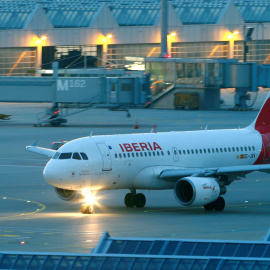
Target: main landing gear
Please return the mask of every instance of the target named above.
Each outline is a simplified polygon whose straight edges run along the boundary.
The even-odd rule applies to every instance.
[[[215,201],[208,204],[204,205],[204,209],[207,211],[211,211],[215,209],[217,211],[223,211],[225,207],[225,201],[223,197],[218,197]]]
[[[127,193],[124,200],[126,207],[132,208],[132,207],[136,206],[138,208],[143,208],[145,206],[146,200],[145,195],[141,193],[136,194],[136,190],[131,190],[131,193]]]

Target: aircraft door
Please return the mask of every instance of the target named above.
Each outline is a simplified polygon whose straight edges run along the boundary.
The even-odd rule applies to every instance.
[[[179,157],[178,152],[176,147],[173,147],[172,150],[173,158],[176,163],[179,159]]]
[[[103,169],[101,170],[105,171],[109,171],[112,170],[112,166],[111,168],[112,163],[110,153],[108,148],[106,144],[104,143],[97,143],[97,145],[101,154],[103,163]]]

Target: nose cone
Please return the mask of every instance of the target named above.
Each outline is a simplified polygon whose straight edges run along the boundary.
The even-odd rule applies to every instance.
[[[48,162],[44,169],[43,174],[44,178],[48,183],[52,185],[56,185],[57,182],[59,178],[57,174],[57,172],[55,164],[52,163],[54,163],[52,160]]]

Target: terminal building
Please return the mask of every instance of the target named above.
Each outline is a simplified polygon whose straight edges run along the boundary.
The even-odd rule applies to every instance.
[[[235,107],[247,108],[248,92],[257,92],[259,87],[270,87],[270,65],[270,19],[269,14],[270,2],[263,0],[142,0],[135,1],[127,0],[80,0],[76,1],[56,0],[6,0],[1,2],[0,13],[0,87],[1,102],[52,102],[56,107],[58,103],[71,102],[80,104],[83,99],[90,103],[99,103],[117,106],[126,105],[159,108],[220,109],[220,88],[235,88]],[[79,99],[75,92],[71,94],[64,91],[65,98],[54,98],[60,90],[54,85],[65,84],[70,82],[59,82],[58,77],[89,77],[89,85],[96,85],[94,94],[100,98],[93,100],[89,94],[93,88],[85,87],[88,96]],[[59,71],[54,72],[55,76],[49,91],[45,91],[45,96],[39,95],[38,91],[28,92],[29,86],[35,86],[39,81],[44,87],[44,81],[33,80],[43,76],[52,76],[53,72],[52,63],[57,62]],[[22,82],[21,79],[16,79],[16,89],[10,80],[13,76],[32,77],[32,80]],[[16,91],[29,93],[19,100],[13,98],[19,95]],[[4,90],[7,85],[12,86],[8,92]],[[134,72],[129,74],[122,72],[127,70]],[[119,79],[128,75],[132,77],[125,79]],[[117,98],[111,101],[117,91]],[[113,80],[109,77],[119,76]],[[128,91],[129,99],[125,98]],[[122,70],[118,74],[115,70]],[[146,72],[150,77],[145,76]]]
[[[150,57],[159,57],[161,52],[160,46],[161,38],[161,5],[159,0],[140,0],[136,1],[124,0],[80,0],[76,1],[52,0],[30,0],[26,1],[18,0],[6,0],[1,2],[0,13],[0,76],[31,76],[36,75],[35,69],[51,69],[51,62],[59,61],[60,68],[81,68],[106,66],[117,68],[121,68],[129,64],[135,65],[137,69],[144,69],[141,58]],[[270,1],[261,0],[168,0],[168,56],[174,58],[215,58],[244,60],[244,46],[246,31],[252,28],[253,33],[247,42],[246,60],[262,64],[270,64],[270,19],[269,15]]]

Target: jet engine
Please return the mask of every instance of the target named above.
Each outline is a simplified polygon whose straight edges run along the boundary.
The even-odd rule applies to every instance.
[[[78,192],[73,190],[68,190],[59,188],[55,188],[55,191],[58,197],[63,200],[68,201],[78,201],[84,198],[84,196],[80,193],[82,192]]]
[[[176,199],[181,205],[186,206],[202,206],[210,203],[214,201],[219,197],[220,193],[220,187],[218,183],[215,178],[197,177],[186,177],[179,180],[175,183],[174,191]]]

